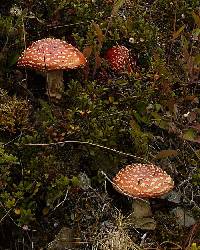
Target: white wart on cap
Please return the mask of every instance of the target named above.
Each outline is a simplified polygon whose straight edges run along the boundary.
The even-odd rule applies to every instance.
[[[133,164],[127,166],[119,171],[117,175],[113,179],[113,185],[116,190],[125,195],[132,197],[144,198],[157,197],[169,192],[174,186],[174,183],[171,177],[164,171],[159,167],[152,164]]]
[[[64,87],[63,80],[63,70],[74,69],[78,67],[86,65],[86,60],[83,54],[76,48],[66,42],[59,39],[47,38],[32,43],[32,45],[25,49],[18,61],[17,65],[23,67],[27,67],[41,71],[45,71],[49,72],[47,76],[48,89],[48,93],[51,97],[55,97],[59,99]]]

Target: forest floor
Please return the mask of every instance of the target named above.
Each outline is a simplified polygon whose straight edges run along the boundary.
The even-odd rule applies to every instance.
[[[69,1],[65,0],[18,0],[12,1],[1,0],[0,7],[0,236],[0,250],[11,249],[45,249],[142,250],[163,250],[167,249],[200,250],[200,110],[199,106],[200,90],[200,17],[199,2],[195,0],[168,1],[158,0],[153,1],[103,0],[96,1],[84,0]],[[173,179],[174,188],[166,194],[146,199],[142,197],[130,197],[118,192],[113,184],[113,178],[125,166],[138,163],[145,164],[154,164],[159,167]],[[59,39],[68,43],[83,53],[82,64],[79,68],[65,70],[58,78],[54,78],[51,83],[47,60],[52,51],[57,52],[60,57],[68,56],[67,52],[61,52],[51,45],[51,51],[47,54],[42,46],[37,49],[41,54],[34,61],[41,57],[46,61],[41,69],[19,58],[27,53],[21,54],[35,42],[45,38]],[[109,49],[116,49],[123,45],[122,59],[108,53]],[[59,63],[60,69],[68,59],[70,65],[76,64],[76,60],[71,57]],[[109,61],[110,57],[116,62]],[[65,86],[59,87],[59,83]]]

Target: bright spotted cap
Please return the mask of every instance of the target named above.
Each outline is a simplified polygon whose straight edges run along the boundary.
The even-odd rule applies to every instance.
[[[66,42],[59,39],[47,38],[32,43],[32,45],[25,49],[18,61],[18,66],[29,67],[41,71],[45,70],[47,71],[58,70],[62,70],[73,69],[86,64],[86,60],[83,54],[76,48]]]
[[[129,51],[125,46],[119,46],[119,45],[108,49],[106,53],[105,57],[109,64],[112,70],[113,69],[115,71],[122,71],[127,70],[130,72],[132,71],[131,64],[131,59]]]
[[[116,190],[123,194],[131,197],[148,198],[153,197],[157,197],[169,192],[174,186],[174,183],[171,177],[164,171],[159,167],[152,164],[133,164],[127,166],[119,171],[117,175],[113,179],[113,185]]]

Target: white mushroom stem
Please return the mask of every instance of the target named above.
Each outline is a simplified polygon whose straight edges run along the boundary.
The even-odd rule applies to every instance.
[[[135,228],[139,228],[145,230],[155,230],[156,226],[156,222],[153,217],[150,204],[148,200],[137,199],[133,199],[132,208],[132,212],[129,216],[128,218],[131,224],[132,222]]]
[[[138,218],[151,217],[152,215],[150,204],[148,200],[140,199],[133,199],[132,206],[133,216],[136,218]]]
[[[62,96],[62,92],[64,91],[63,72],[63,70],[56,70],[54,71],[49,71],[46,73],[47,85],[47,93],[50,98],[54,98],[60,100]]]

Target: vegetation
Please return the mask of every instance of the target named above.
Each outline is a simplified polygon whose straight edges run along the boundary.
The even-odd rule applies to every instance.
[[[0,249],[120,249],[199,249],[200,241],[200,167],[200,111],[199,107],[200,59],[200,13],[198,0],[156,0],[152,1],[106,0],[15,0],[11,1],[1,0],[0,8],[0,223],[2,238],[0,242]],[[110,180],[125,164],[148,161],[159,165],[172,176],[175,182],[175,199],[152,199],[151,205],[156,228],[150,230],[134,224],[134,220],[130,220],[131,208],[131,200],[113,190]],[[34,41],[46,37],[53,37],[65,40],[80,49],[87,58],[87,65],[81,69],[64,72],[65,88],[62,99],[58,104],[51,101],[45,93],[45,78],[38,72],[27,69],[18,68],[16,64],[21,52]],[[118,44],[126,46],[131,52],[133,71],[116,72],[111,70],[105,58],[106,49]],[[178,207],[189,213],[194,222],[189,226],[181,225],[171,211]],[[64,235],[58,232],[64,228]]]

